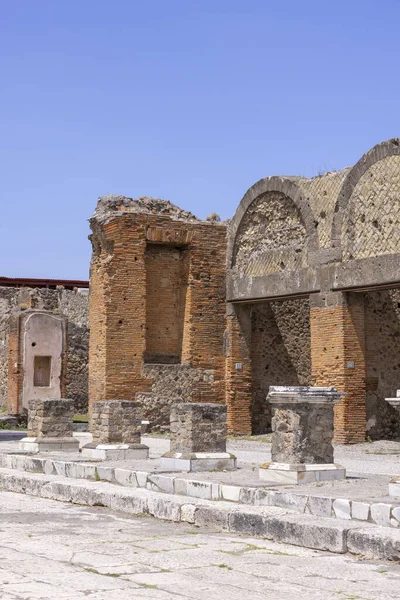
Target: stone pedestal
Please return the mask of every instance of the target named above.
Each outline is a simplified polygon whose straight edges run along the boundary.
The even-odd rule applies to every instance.
[[[207,403],[178,403],[171,406],[170,421],[170,432],[171,446],[170,451],[161,457],[160,469],[164,471],[197,471],[232,470],[236,468],[236,457],[226,452],[226,437],[227,433],[226,416],[226,406]]]
[[[400,476],[395,476],[389,484],[389,495],[396,498],[400,498]],[[395,408],[400,412],[400,390],[396,390],[396,397],[388,398],[385,399],[391,406]]]
[[[393,407],[400,411],[400,390],[397,390],[396,393],[396,397],[389,398],[385,398],[386,402],[387,402]]]
[[[333,463],[334,406],[341,398],[341,394],[334,387],[310,387],[300,386],[296,387],[276,386],[271,386],[267,398],[272,405],[273,410],[272,429],[272,462],[262,466],[259,471],[259,476],[262,480],[278,484],[298,484],[340,479],[345,478],[345,469]]]
[[[72,400],[60,399],[37,399],[29,401],[28,412],[28,436],[19,441],[19,449],[25,452],[29,452],[33,453],[50,451],[73,452],[79,452],[79,441],[73,437],[73,431],[72,422],[74,410],[74,404]]]
[[[82,448],[82,456],[89,459],[100,460],[116,460],[147,459],[149,451],[148,446],[141,444],[141,429],[140,404],[135,402],[122,400],[107,400],[93,403],[90,421],[90,429],[93,441]]]

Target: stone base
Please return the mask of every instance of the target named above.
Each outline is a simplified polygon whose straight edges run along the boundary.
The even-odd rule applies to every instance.
[[[400,498],[400,477],[394,477],[389,483],[389,496],[397,498]]]
[[[48,452],[72,452],[79,453],[79,440],[72,437],[61,437],[57,438],[45,437],[24,437],[19,442],[19,450],[25,452],[31,453]]]
[[[214,453],[202,453],[201,452],[188,454],[176,453],[168,453],[162,456],[160,460],[160,471],[179,471],[192,472],[211,471],[236,470],[236,457],[226,452]]]
[[[268,463],[270,464],[259,468],[259,477],[261,480],[276,484],[296,485],[312,483],[333,480],[338,480],[345,479],[346,475],[346,471],[342,466],[333,464],[299,464],[293,465],[282,463]]]
[[[91,443],[84,446],[81,451],[83,457],[95,460],[128,460],[147,459],[149,455],[149,450],[148,446],[139,443],[137,444],[101,444]]]
[[[90,432],[78,431],[74,431],[73,433],[73,437],[78,440],[80,449],[81,448],[92,443],[92,435]]]

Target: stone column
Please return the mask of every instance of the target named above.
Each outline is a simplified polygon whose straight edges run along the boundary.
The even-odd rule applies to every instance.
[[[312,374],[313,384],[317,386],[334,386],[341,392],[346,393],[335,409],[335,441],[346,444],[364,442],[366,431],[366,378],[365,355],[364,314],[364,296],[360,293],[327,292],[310,296],[311,350]]]
[[[334,410],[334,405],[340,401],[341,395],[335,388],[271,386],[267,398],[273,408],[272,431],[272,462],[262,466],[259,471],[260,478],[271,483],[292,484],[308,483],[336,479],[342,479],[346,476],[343,467],[334,464],[332,438],[333,440]]]
[[[28,436],[20,440],[19,446],[20,450],[33,453],[53,451],[70,452],[79,452],[79,440],[73,437],[73,428],[72,423],[74,411],[74,404],[73,400],[60,399],[50,399],[37,399],[29,401],[28,410]]]
[[[170,416],[170,432],[171,446],[170,451],[161,457],[160,468],[164,471],[198,471],[231,470],[236,468],[236,457],[226,452],[226,437],[227,433],[226,416],[226,406],[208,403],[179,403],[172,405]]]
[[[125,400],[106,400],[93,403],[90,418],[90,429],[94,442],[85,445],[82,449],[82,455],[87,458],[102,460],[148,459],[148,447],[141,443],[141,408],[139,403]]]

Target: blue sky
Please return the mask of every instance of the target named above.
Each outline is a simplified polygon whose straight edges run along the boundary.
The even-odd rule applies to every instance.
[[[203,218],[214,210],[224,218],[232,216],[243,194],[257,179],[274,174],[314,175],[321,171],[339,169],[357,161],[364,152],[380,141],[399,136],[399,46],[400,2],[394,0],[99,0],[0,0],[0,275],[20,277],[87,278],[90,255],[88,220],[100,195],[118,193],[133,197],[144,195],[165,198]]]

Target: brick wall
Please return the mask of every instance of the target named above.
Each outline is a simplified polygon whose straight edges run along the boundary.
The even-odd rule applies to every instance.
[[[91,268],[90,323],[90,352],[89,381],[91,402],[112,398],[134,400],[138,392],[143,400],[144,417],[146,417],[146,394],[153,394],[152,389],[160,387],[155,380],[144,373],[145,360],[164,362],[166,356],[182,362],[182,368],[191,367],[207,371],[207,376],[190,378],[193,383],[190,400],[206,402],[224,402],[225,390],[224,381],[225,359],[224,353],[226,230],[224,226],[199,221],[194,218],[188,220],[140,211],[129,212],[129,206],[136,207],[135,201],[128,203],[128,209],[124,214],[112,213],[104,220],[97,215],[91,220],[93,251]],[[170,376],[162,369],[153,369],[152,374],[156,379]],[[167,384],[165,398],[158,396],[161,402],[170,403]]]
[[[331,305],[325,305],[321,298],[312,298],[312,305],[310,313],[311,327],[311,355],[313,384],[318,386],[333,385],[346,394],[342,400],[335,408],[335,441],[339,443],[357,443],[365,440],[366,424],[366,379],[365,356],[364,313],[364,300],[362,294],[347,294],[335,293],[331,295]]]
[[[181,356],[188,276],[188,262],[189,254],[187,249],[158,244],[148,244],[145,253],[146,283],[146,347],[145,358],[146,362],[163,363],[180,363]]]
[[[252,377],[250,353],[251,335],[251,325],[250,306],[228,306],[226,337],[226,387],[227,421],[228,433],[236,435],[248,435],[252,433]]]

